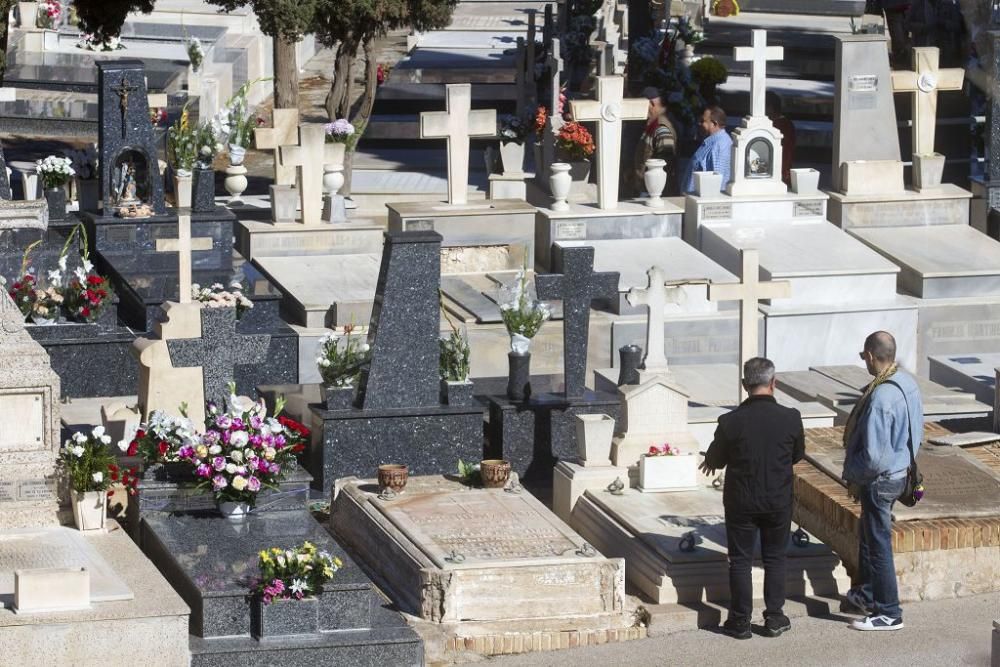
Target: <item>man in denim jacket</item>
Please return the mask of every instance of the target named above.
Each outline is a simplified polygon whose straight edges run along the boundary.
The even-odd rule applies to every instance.
[[[847,600],[866,614],[866,618],[852,622],[852,628],[866,631],[879,630],[886,631],[903,629],[892,550],[892,506],[902,492],[910,463],[909,442],[916,456],[923,434],[923,413],[921,396],[915,379],[895,364],[896,346],[894,338],[888,332],[880,331],[868,336],[860,355],[874,379],[868,386],[849,417],[844,436],[846,456],[842,477],[848,483],[851,494],[861,502],[858,580],[860,584],[847,593]]]

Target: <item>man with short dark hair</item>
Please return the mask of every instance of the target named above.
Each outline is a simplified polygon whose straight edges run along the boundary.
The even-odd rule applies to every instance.
[[[726,129],[727,116],[719,106],[711,106],[703,110],[699,124],[704,139],[690,160],[682,188],[684,193],[693,193],[695,188],[694,172],[716,172],[722,175],[721,190],[725,190],[731,179],[731,168],[732,140]]]
[[[842,476],[848,484],[849,493],[861,503],[858,571],[856,580],[859,585],[851,588],[846,595],[848,601],[867,615],[864,619],[851,622],[854,629],[865,631],[889,631],[903,628],[892,549],[892,507],[902,492],[910,462],[910,449],[916,457],[923,434],[923,412],[922,401],[916,380],[896,365],[896,343],[892,335],[883,330],[868,335],[860,356],[874,380],[867,386],[848,418],[843,441],[847,451]]]
[[[775,382],[775,365],[766,358],[756,357],[744,363],[742,383],[749,395],[735,410],[720,417],[714,438],[700,468],[708,475],[726,467],[723,497],[729,558],[730,609],[728,618],[722,627],[725,633],[739,639],[749,639],[753,599],[751,573],[757,536],[759,531],[764,572],[765,624],[764,633],[771,637],[779,636],[790,628],[790,621],[783,613],[785,598],[785,563],[790,531],[792,506],[793,465],[804,458],[804,431],[799,411],[779,405],[774,398]]]

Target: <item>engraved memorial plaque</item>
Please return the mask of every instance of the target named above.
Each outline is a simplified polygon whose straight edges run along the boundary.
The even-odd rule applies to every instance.
[[[803,217],[824,216],[823,205],[822,201],[815,201],[813,202],[794,202],[793,207],[793,217]]]
[[[702,220],[726,220],[732,218],[732,204],[705,204],[702,209]]]
[[[434,231],[434,222],[430,219],[416,219],[404,221],[404,231],[412,232],[421,231]]]
[[[17,501],[17,482],[13,480],[0,480],[0,503],[13,502]]]
[[[107,242],[112,245],[123,244],[134,244],[136,239],[136,227],[129,225],[128,226],[114,227],[108,226],[104,231],[105,237]]]
[[[43,393],[10,394],[0,397],[0,452],[35,451],[45,449],[44,436],[44,410]]]
[[[562,222],[555,225],[555,240],[585,240],[587,237],[587,228],[586,223],[580,222]]]
[[[877,95],[879,87],[878,75],[855,75],[850,77],[848,81],[848,108],[852,110],[866,110],[875,109],[877,104]]]
[[[53,498],[53,492],[50,484],[43,480],[22,480],[18,485],[18,500],[23,501],[45,501]]]

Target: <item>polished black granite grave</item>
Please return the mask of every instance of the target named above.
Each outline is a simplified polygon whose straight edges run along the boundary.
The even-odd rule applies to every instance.
[[[287,665],[418,666],[423,664],[423,644],[416,634],[376,591],[368,578],[328,533],[303,506],[296,509],[258,511],[240,523],[229,522],[213,511],[184,513],[144,512],[141,519],[142,549],[190,608],[190,643],[192,667],[244,665]],[[319,632],[257,639],[251,635],[252,601],[249,592],[256,579],[258,552],[271,547],[292,548],[307,540],[342,560],[343,566],[318,597]]]
[[[616,395],[587,390],[581,398],[567,399],[562,393],[535,393],[527,401],[514,401],[502,395],[488,396],[489,422],[487,429],[487,458],[505,459],[511,463],[512,470],[527,480],[551,480],[552,470],[559,460],[578,458],[574,414],[606,414],[615,419],[619,418],[620,402]]]

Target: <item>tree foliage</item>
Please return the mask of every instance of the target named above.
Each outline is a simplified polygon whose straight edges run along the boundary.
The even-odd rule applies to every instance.
[[[303,35],[313,33],[313,22],[317,7],[323,3],[338,4],[341,0],[206,0],[211,4],[220,7],[222,11],[230,12],[238,8],[249,6],[256,16],[262,32],[266,35],[291,41],[298,41]]]
[[[75,0],[74,4],[83,31],[95,35],[99,41],[106,41],[111,38],[119,36],[123,25],[129,13],[136,12],[149,13],[153,11],[155,0]]]

